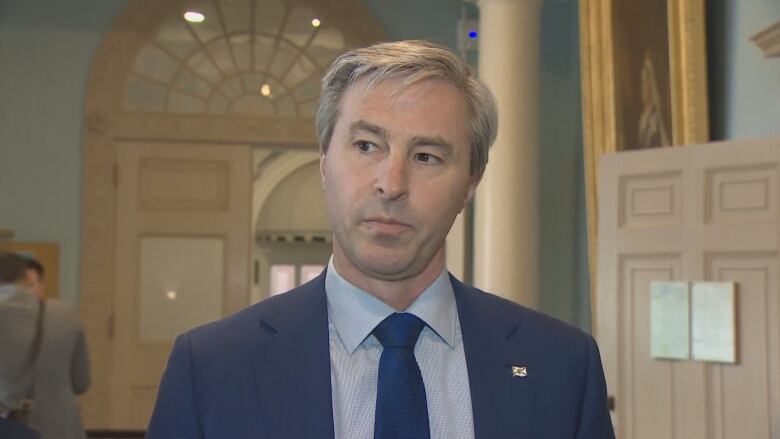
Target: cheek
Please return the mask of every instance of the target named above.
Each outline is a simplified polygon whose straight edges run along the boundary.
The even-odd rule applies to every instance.
[[[457,215],[461,210],[465,198],[465,194],[458,190],[454,193],[439,190],[430,196],[419,201],[417,210],[420,214],[427,218],[432,227],[441,228],[449,228]]]
[[[331,216],[331,222],[345,222],[355,211],[359,207],[357,189],[357,185],[352,181],[331,175],[326,180],[326,186],[325,193],[327,208]]]
[[[329,194],[343,204],[357,203],[360,199],[365,197],[370,194],[372,186],[371,179],[371,169],[360,163],[345,163],[344,165],[331,167],[329,175],[326,180],[328,186],[327,191],[331,193]]]

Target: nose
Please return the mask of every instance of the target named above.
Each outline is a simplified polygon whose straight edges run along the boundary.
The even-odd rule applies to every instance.
[[[401,154],[389,154],[378,167],[376,179],[374,185],[374,190],[377,196],[386,200],[393,200],[405,197],[408,192],[408,170],[406,158]]]

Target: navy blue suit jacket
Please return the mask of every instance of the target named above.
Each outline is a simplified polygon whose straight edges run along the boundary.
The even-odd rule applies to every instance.
[[[147,436],[152,439],[199,438],[334,438],[327,309],[323,274],[318,278],[287,293],[267,299],[225,319],[197,328],[178,337],[162,380]],[[592,337],[556,320],[463,284],[451,276],[463,336],[472,403],[475,435],[478,439],[516,438],[556,438],[599,439],[614,437],[607,406],[605,382],[598,349]],[[527,377],[513,377],[512,365],[526,367]]]

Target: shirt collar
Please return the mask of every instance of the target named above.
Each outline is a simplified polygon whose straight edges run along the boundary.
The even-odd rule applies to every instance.
[[[327,270],[325,285],[329,317],[338,335],[348,352],[353,353],[357,348],[371,333],[377,325],[396,310],[373,295],[351,284],[338,273],[331,257]],[[421,319],[444,341],[453,349],[455,344],[455,327],[457,316],[457,307],[455,302],[453,289],[446,268],[433,282],[405,311],[413,314]]]

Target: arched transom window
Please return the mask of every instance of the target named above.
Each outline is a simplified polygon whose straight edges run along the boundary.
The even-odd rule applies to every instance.
[[[282,0],[202,0],[190,4],[178,14],[162,24],[136,55],[126,87],[123,108],[132,111],[285,117],[312,117],[316,108],[321,78],[332,60],[346,47],[342,32],[322,21],[308,7],[289,4]]]

